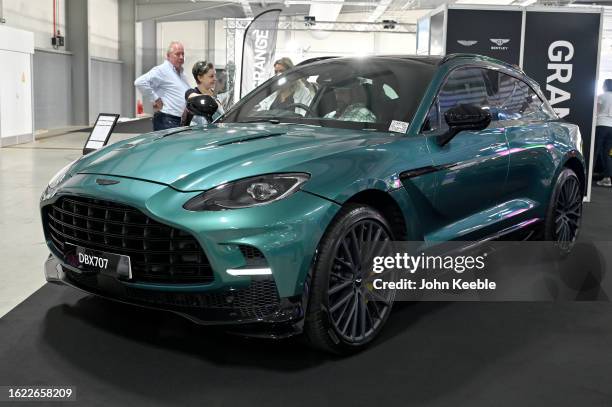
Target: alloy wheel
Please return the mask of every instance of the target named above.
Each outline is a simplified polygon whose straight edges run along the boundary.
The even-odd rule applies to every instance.
[[[331,321],[337,334],[349,343],[362,343],[374,335],[390,311],[395,294],[394,290],[376,290],[373,286],[373,280],[385,274],[374,274],[371,267],[373,257],[387,255],[391,246],[391,237],[383,225],[374,220],[366,219],[353,224],[343,237],[337,243],[329,281],[328,294],[328,308]]]
[[[582,197],[581,188],[578,180],[574,177],[568,177],[562,185],[558,195],[555,210],[555,214],[554,235],[556,243],[562,251],[569,250],[574,242],[579,232],[582,210]]]

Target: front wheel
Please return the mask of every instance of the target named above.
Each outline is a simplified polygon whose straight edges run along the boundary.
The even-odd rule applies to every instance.
[[[568,168],[564,168],[561,172],[556,181],[551,197],[545,223],[544,234],[544,240],[553,242],[559,254],[564,256],[570,253],[578,237],[581,225],[583,196],[581,184],[577,176],[574,171]]]
[[[318,255],[313,271],[304,333],[312,346],[338,354],[345,354],[362,349],[377,336],[388,317],[393,303],[395,292],[391,290],[377,290],[373,288],[374,276],[370,267],[373,257],[387,255],[393,240],[392,231],[386,219],[377,210],[365,205],[350,204],[342,209],[328,228],[319,246]]]

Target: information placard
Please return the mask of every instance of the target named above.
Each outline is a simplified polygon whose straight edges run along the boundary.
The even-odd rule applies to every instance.
[[[119,114],[100,113],[90,134],[85,144],[83,151],[83,155],[84,155],[101,148],[106,145],[119,118]]]

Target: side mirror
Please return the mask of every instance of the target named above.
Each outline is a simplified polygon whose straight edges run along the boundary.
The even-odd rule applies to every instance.
[[[491,115],[489,111],[473,105],[467,104],[461,104],[452,108],[445,112],[444,117],[450,129],[445,133],[437,138],[437,143],[441,146],[446,144],[461,131],[469,130],[474,131],[482,130],[488,127],[491,121]]]
[[[188,111],[194,115],[198,116],[202,116],[206,118],[208,122],[211,122],[213,114],[217,111],[218,105],[216,101],[211,96],[207,95],[199,95],[187,99],[186,107]]]

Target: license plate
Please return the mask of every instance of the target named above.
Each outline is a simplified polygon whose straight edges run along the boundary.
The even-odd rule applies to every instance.
[[[132,275],[130,257],[123,255],[101,251],[86,248],[69,244],[73,249],[67,256],[67,262],[73,267],[86,274],[95,274],[100,273],[114,276],[126,279],[131,279]]]

